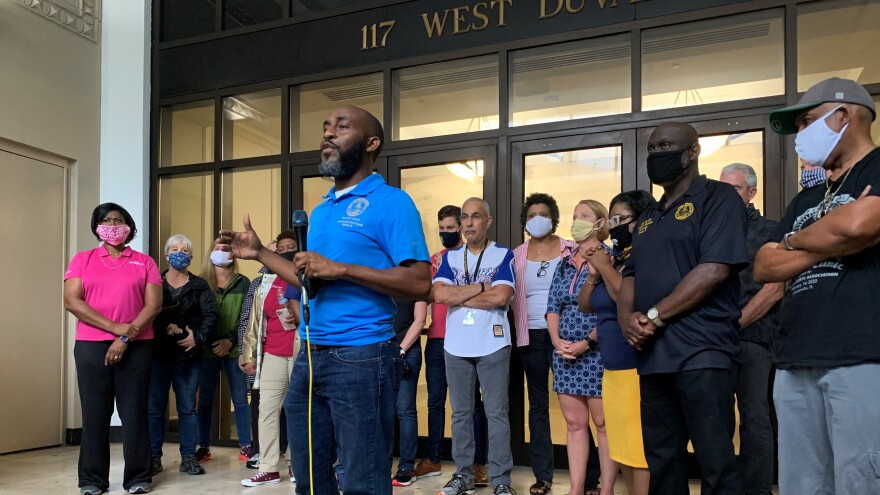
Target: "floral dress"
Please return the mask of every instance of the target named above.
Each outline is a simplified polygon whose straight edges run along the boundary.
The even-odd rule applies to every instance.
[[[585,262],[579,271],[572,259],[579,254],[576,250],[571,256],[566,257],[558,264],[549,291],[547,312],[559,315],[559,337],[564,340],[575,342],[586,339],[588,334],[597,326],[597,317],[596,313],[586,314],[579,311],[577,297],[589,273]],[[559,393],[592,397],[601,397],[602,376],[604,371],[599,349],[588,351],[574,360],[566,360],[554,352],[552,365],[554,380],[554,391]]]

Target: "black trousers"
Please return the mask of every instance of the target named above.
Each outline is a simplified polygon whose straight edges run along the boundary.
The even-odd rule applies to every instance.
[[[105,367],[104,358],[112,341],[79,341],[75,343],[74,354],[83,420],[82,438],[78,468],[79,487],[94,486],[104,490],[109,490],[110,447],[109,442],[110,424],[115,402],[122,423],[124,467],[123,487],[126,491],[134,484],[152,481],[150,470],[150,443],[147,414],[149,386],[153,343],[149,340],[131,342],[119,363]]]
[[[642,429],[646,456],[651,476],[650,494],[655,495],[689,495],[687,464],[687,442],[691,439],[702,476],[701,495],[742,495],[743,487],[732,441],[734,430],[734,375],[732,371],[720,369],[702,369],[669,374],[641,375],[640,380]]]

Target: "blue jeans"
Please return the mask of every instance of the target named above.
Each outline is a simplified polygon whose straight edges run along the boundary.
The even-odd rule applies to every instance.
[[[444,350],[444,339],[429,338],[426,343],[424,357],[428,395],[428,451],[426,456],[431,462],[440,463],[442,458],[446,411],[445,407],[448,391]],[[480,392],[479,382],[477,382],[475,394],[474,413],[473,417],[475,448],[474,463],[483,465],[487,464],[488,438],[488,424]]]
[[[196,395],[199,384],[199,365],[197,361],[184,364],[166,363],[153,361],[152,366],[148,405],[148,412],[151,452],[152,457],[157,458],[163,457],[162,446],[164,442],[166,421],[166,414],[168,403],[170,386],[174,390],[179,421],[179,449],[182,457],[195,455],[197,431]]]
[[[402,373],[396,403],[397,416],[399,421],[400,444],[398,470],[413,470],[415,465],[415,459],[418,443],[418,424],[416,404],[416,398],[418,383],[422,362],[421,344],[417,341],[404,355],[403,360],[406,364]]]
[[[199,445],[205,447],[210,446],[213,406],[219,377],[221,370],[225,373],[234,409],[234,414],[239,445],[243,447],[251,444],[250,419],[250,413],[247,398],[246,376],[238,366],[237,358],[225,357],[221,358],[203,358],[200,365],[198,412]]]
[[[312,483],[316,495],[338,495],[333,466],[337,458],[337,441],[345,470],[345,495],[391,495],[392,489],[390,473],[395,406],[400,374],[399,347],[390,341],[361,346],[320,348],[312,351],[313,388],[309,390],[308,346],[303,345],[294,365],[284,405],[288,420],[289,448],[293,470],[297,477],[295,493],[302,495],[309,494]],[[312,454],[314,479],[310,479],[309,472],[308,404],[310,394],[312,398]]]

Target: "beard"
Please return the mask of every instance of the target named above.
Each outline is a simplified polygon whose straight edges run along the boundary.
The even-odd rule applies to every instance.
[[[366,141],[356,144],[345,150],[339,150],[337,159],[333,160],[322,160],[319,166],[319,171],[323,176],[341,180],[345,180],[353,176],[361,166],[362,157],[366,147]]]

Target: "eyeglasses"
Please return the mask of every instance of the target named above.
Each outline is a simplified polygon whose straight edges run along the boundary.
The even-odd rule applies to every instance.
[[[467,213],[462,213],[460,216],[460,221],[463,223],[467,222],[469,218],[473,220],[474,222],[478,222],[484,218],[480,213],[475,213],[471,215],[465,214]]]
[[[608,228],[615,228],[623,223],[627,223],[623,220],[631,220],[633,216],[631,215],[622,215],[619,214],[611,216],[608,220]]]
[[[546,276],[550,263],[549,261],[541,261],[541,264],[539,269],[537,273],[537,278],[542,278]]]

